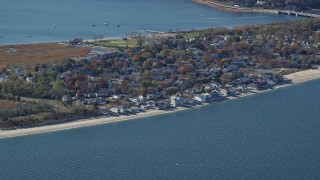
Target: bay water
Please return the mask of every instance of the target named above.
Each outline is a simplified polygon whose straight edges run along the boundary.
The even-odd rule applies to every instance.
[[[170,114],[144,118],[128,121],[75,129],[0,140],[0,179],[185,179],[320,179],[320,80],[316,80],[255,95]]]
[[[100,34],[106,37],[119,37],[124,36],[128,33],[140,30],[149,30],[165,32],[169,31],[199,29],[217,27],[225,27],[229,28],[242,25],[256,24],[287,21],[301,19],[298,17],[283,15],[262,14],[250,13],[237,13],[225,12],[209,7],[195,3],[190,0],[88,0],[0,0],[0,45],[58,41],[69,40],[76,38],[91,39],[96,35]]]

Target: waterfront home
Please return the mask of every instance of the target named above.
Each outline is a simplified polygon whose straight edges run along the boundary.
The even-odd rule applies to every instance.
[[[111,114],[112,112],[110,110],[106,109],[100,109],[99,111],[101,115],[106,116],[112,115]]]
[[[238,92],[247,92],[247,87],[244,85],[238,85],[236,89]]]
[[[140,109],[143,110],[147,110],[151,107],[150,104],[141,103],[139,106]]]
[[[141,108],[134,106],[131,107],[127,110],[132,113],[137,113],[141,110],[139,109]]]
[[[266,82],[268,85],[272,85],[272,86],[276,84],[275,82],[270,79],[267,79]]]
[[[175,95],[174,95],[170,97],[170,105],[174,107],[179,106],[183,104],[183,99]]]
[[[123,106],[117,106],[112,108],[111,107],[110,111],[116,114],[121,114],[119,113],[123,114],[127,113],[128,110],[127,107]]]
[[[194,96],[194,100],[195,100],[201,103],[206,102],[207,98],[205,94],[198,94]]]
[[[116,114],[119,114],[120,112],[120,108],[118,107],[114,107],[110,109],[110,111]]]
[[[163,110],[168,108],[169,106],[169,104],[163,101],[159,101],[161,102],[156,102],[155,109]]]
[[[247,85],[247,89],[250,90],[256,90],[257,89],[257,85],[253,83],[251,83]]]
[[[226,89],[220,89],[220,92],[221,96],[225,97],[228,96],[228,90]]]

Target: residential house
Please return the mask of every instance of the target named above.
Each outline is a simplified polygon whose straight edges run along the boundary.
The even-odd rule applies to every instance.
[[[141,95],[138,97],[139,101],[143,101],[145,99],[144,95]]]
[[[170,105],[174,107],[179,106],[183,104],[183,99],[177,96],[173,95],[172,97],[171,95],[170,101]]]
[[[194,96],[194,100],[195,100],[201,103],[206,102],[207,98],[206,99],[206,95],[202,94],[198,94]]]

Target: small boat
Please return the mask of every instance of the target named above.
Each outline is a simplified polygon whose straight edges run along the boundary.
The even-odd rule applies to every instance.
[[[93,24],[91,25],[94,27],[97,25]]]
[[[108,25],[109,24],[105,22],[104,25]]]
[[[57,27],[57,25],[52,25],[53,27]]]
[[[30,38],[33,36],[29,35],[27,36]]]
[[[119,23],[117,26],[118,27],[120,27]]]

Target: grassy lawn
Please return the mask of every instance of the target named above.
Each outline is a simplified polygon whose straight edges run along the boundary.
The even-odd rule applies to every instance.
[[[0,67],[7,66],[13,64],[20,66],[29,65],[33,65],[38,63],[42,63],[51,62],[57,60],[64,60],[75,57],[81,57],[86,55],[92,50],[89,48],[74,48],[65,44],[59,43],[43,43],[39,44],[34,44],[14,45],[10,45],[0,46],[0,60],[1,64]]]
[[[178,33],[181,35],[186,39],[192,39],[190,38],[202,36],[206,34],[211,32],[211,31],[210,29],[207,29],[203,30],[196,30],[188,32]]]
[[[127,47],[125,46],[132,47],[136,47],[137,45],[137,41],[139,40],[135,39],[128,39],[127,41],[119,40],[105,40],[94,42],[98,45],[110,47]]]
[[[8,109],[15,108],[17,104],[16,103],[15,101],[4,100],[0,100],[0,109]]]

